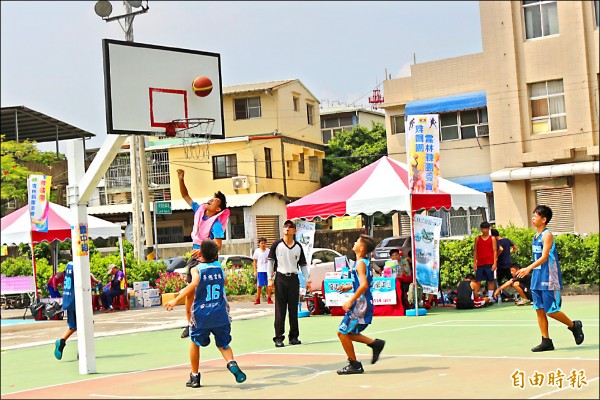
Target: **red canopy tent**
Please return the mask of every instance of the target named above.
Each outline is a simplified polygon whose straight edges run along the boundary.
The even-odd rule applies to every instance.
[[[12,244],[29,243],[32,248],[33,275],[36,280],[36,290],[37,288],[37,278],[35,268],[35,261],[33,248],[35,244],[45,241],[51,242],[55,241],[64,241],[71,238],[71,233],[72,225],[70,221],[72,218],[70,209],[54,203],[49,203],[48,222],[48,231],[44,232],[32,231],[29,210],[29,206],[25,206],[13,212],[2,218],[0,223],[1,229],[1,238],[2,244]],[[93,216],[88,216],[88,230],[90,238],[105,237],[119,237],[120,246],[123,271],[125,272],[125,267],[122,244],[121,229],[119,225],[109,222]]]
[[[345,177],[286,206],[287,218],[303,218],[310,219],[317,217],[326,218],[330,216],[356,215],[360,214],[373,215],[376,211],[386,214],[393,211],[404,211],[408,212],[434,208],[439,209],[487,207],[486,194],[439,177],[439,192],[432,194],[412,193],[412,211],[411,208],[411,195],[408,187],[409,173],[406,165],[386,156],[377,161]]]

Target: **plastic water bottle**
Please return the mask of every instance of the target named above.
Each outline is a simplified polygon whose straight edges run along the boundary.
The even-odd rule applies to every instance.
[[[499,293],[497,298],[497,302],[498,306],[500,306],[502,302],[502,298],[501,293]]]

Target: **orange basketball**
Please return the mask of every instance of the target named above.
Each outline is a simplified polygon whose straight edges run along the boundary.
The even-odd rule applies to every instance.
[[[212,82],[209,78],[204,76],[200,76],[193,80],[192,87],[193,91],[197,96],[201,97],[205,97],[211,93],[213,87]]]

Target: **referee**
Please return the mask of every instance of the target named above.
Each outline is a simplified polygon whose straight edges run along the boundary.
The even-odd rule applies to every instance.
[[[270,289],[275,285],[275,319],[274,323],[275,335],[273,339],[276,347],[284,347],[286,308],[289,313],[289,332],[288,337],[290,346],[301,344],[299,337],[298,312],[299,293],[300,285],[298,275],[300,271],[304,276],[307,283],[307,289],[310,284],[308,277],[307,262],[302,247],[295,239],[296,226],[292,220],[286,220],[283,226],[283,238],[274,242],[271,247],[268,258],[268,268],[267,272],[269,279],[268,284]]]

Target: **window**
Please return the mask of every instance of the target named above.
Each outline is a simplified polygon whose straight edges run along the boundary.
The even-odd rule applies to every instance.
[[[405,133],[405,115],[398,115],[396,116],[392,116],[392,121],[391,119],[392,125],[392,134],[400,134]]]
[[[156,231],[158,239],[157,242],[159,244],[176,243],[180,243],[185,241],[184,237],[183,226],[170,226],[168,227],[156,227]]]
[[[314,123],[314,116],[313,118],[314,106],[311,104],[307,104],[307,121],[309,125],[313,125]]]
[[[114,189],[131,188],[131,173],[130,166],[131,166],[129,154],[120,154],[115,157],[105,175],[105,186],[107,190]]]
[[[530,93],[532,120],[532,133],[541,133],[567,129],[563,82],[562,80],[555,80],[544,82],[534,83],[530,85]]]
[[[441,140],[444,141],[474,138],[478,136],[487,136],[487,126],[488,122],[487,113],[487,108],[481,108],[483,109],[466,110],[458,112],[446,113],[440,114]]]
[[[245,233],[244,214],[243,208],[239,207],[230,208],[229,227],[229,239],[242,239],[246,237]]]
[[[237,168],[237,156],[234,154],[231,155],[215,156],[212,157],[213,169],[213,178],[215,179],[228,178],[233,177],[238,175]]]
[[[327,144],[335,135],[337,133],[339,133],[343,130],[347,131],[351,131],[353,126],[353,116],[349,114],[349,116],[329,118],[325,119],[321,118],[321,128],[323,143]]]
[[[318,157],[314,156],[309,156],[309,178],[311,182],[319,182],[320,177],[319,168],[319,161]]]
[[[253,98],[236,99],[234,100],[235,116],[236,120],[244,119],[259,118],[261,117],[261,106],[260,97],[251,97]]]
[[[327,144],[333,137],[333,131],[330,129],[323,129],[322,132],[322,140],[324,144]]]
[[[293,99],[293,109],[295,112],[299,111],[299,98],[294,96]]]
[[[300,157],[298,167],[298,171],[300,174],[304,174],[305,172],[305,158],[303,153],[300,153]]]
[[[544,1],[528,0],[530,1],[522,1],[524,14],[526,35],[526,39],[529,39],[558,34],[559,32],[557,10],[557,1]]]
[[[267,178],[273,178],[272,167],[272,160],[271,149],[269,148],[264,148],[265,161],[266,177]]]
[[[594,3],[595,22],[595,26],[598,27],[600,26],[600,2],[599,0],[595,0]]]
[[[475,210],[469,209],[465,210],[461,209],[443,210],[432,210],[428,211],[428,215],[438,217],[442,219],[441,234],[442,237],[455,236],[463,236],[470,235],[473,229],[479,228],[480,224],[484,219],[485,212],[485,208],[479,208]]]

